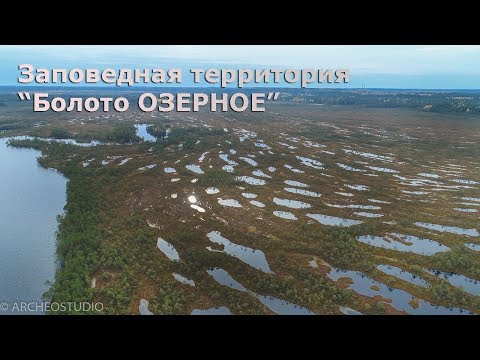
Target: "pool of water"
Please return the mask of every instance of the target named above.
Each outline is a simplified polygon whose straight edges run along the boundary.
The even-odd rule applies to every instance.
[[[224,306],[220,306],[222,307],[217,307],[206,309],[194,309],[191,313],[191,315],[231,315],[231,314],[230,310],[226,307]]]
[[[288,164],[285,164],[284,167],[290,170],[295,173],[304,173],[304,171],[299,169],[295,168],[292,166]]]
[[[426,315],[463,315],[472,314],[468,310],[457,308],[450,308],[442,306],[438,306],[430,303],[424,300],[418,301],[418,308],[414,308],[410,303],[414,298],[411,294],[399,289],[391,288],[380,282],[373,280],[363,273],[349,270],[338,269],[332,268],[327,277],[336,282],[340,277],[347,277],[352,279],[353,283],[347,287],[360,294],[369,297],[379,295],[386,299],[392,300],[389,304],[397,310],[404,311],[409,314]],[[374,290],[378,287],[378,291]]]
[[[192,280],[185,277],[181,275],[176,273],[172,273],[173,277],[178,281],[183,284],[185,284],[193,287],[195,286],[195,282]]]
[[[280,211],[273,211],[273,215],[274,215],[280,218],[284,219],[293,220],[297,220],[297,218],[294,214],[290,212]]]
[[[166,167],[165,169],[164,167],[164,172],[167,173],[176,173],[176,169],[171,167]]]
[[[273,312],[278,315],[316,315],[315,313],[305,308],[295,304],[271,296],[257,295],[257,299],[268,308]]]
[[[169,259],[173,261],[180,261],[180,258],[178,253],[174,246],[168,242],[161,238],[158,238],[157,242],[157,246],[162,253]]]
[[[135,125],[136,131],[136,135],[141,138],[142,138],[143,141],[148,142],[155,142],[157,141],[156,137],[153,136],[147,132],[147,126],[148,128],[149,124],[137,124]]]
[[[261,186],[266,184],[266,182],[265,180],[252,177],[248,176],[238,176],[235,178],[237,181],[241,181],[246,183],[250,185],[254,185]]]
[[[345,315],[363,315],[362,313],[349,307],[341,306],[339,306],[339,310]]]
[[[300,160],[302,165],[317,169],[324,169],[323,165],[325,165],[319,161],[307,157],[297,156],[295,157],[299,160]]]
[[[368,212],[355,212],[352,214],[359,216],[369,218],[378,218],[383,217],[383,214],[374,213]]]
[[[290,180],[286,180],[283,182],[287,185],[295,187],[301,187],[303,188],[308,187],[310,186],[306,184],[298,181]]]
[[[284,188],[284,191],[301,195],[313,197],[321,197],[321,194],[315,193],[317,192],[309,191],[304,189],[290,188]]]
[[[440,252],[450,251],[450,248],[433,240],[418,237],[410,235],[405,235],[397,233],[389,233],[383,237],[381,236],[365,235],[357,237],[357,240],[366,244],[377,247],[404,252],[410,252],[423,255],[433,255]]]
[[[408,282],[412,284],[424,287],[429,287],[430,285],[429,283],[417,275],[395,266],[389,265],[382,265],[377,266],[376,268],[381,271],[387,274]]]
[[[278,205],[283,206],[294,209],[302,209],[309,208],[312,206],[309,204],[301,201],[285,199],[274,197],[273,202]]]
[[[140,315],[155,315],[147,308],[149,307],[149,303],[148,300],[145,299],[141,299],[140,302],[139,307],[139,311]]]
[[[266,273],[273,273],[270,268],[263,251],[245,246],[234,243],[227,239],[222,236],[220,232],[216,231],[213,231],[209,233],[208,232],[207,236],[211,242],[224,246],[222,252],[223,252],[238,259],[246,264]]]
[[[478,232],[475,228],[469,229],[460,228],[460,227],[447,226],[436,224],[420,222],[415,222],[415,225],[418,226],[437,231],[441,232],[445,232],[476,237],[480,236]]]
[[[189,164],[184,167],[191,171],[197,174],[204,174],[203,170],[201,169],[199,165],[193,164]]]
[[[471,249],[476,251],[480,251],[480,244],[471,243],[468,243],[464,245]]]
[[[347,219],[342,218],[333,216],[329,216],[320,214],[306,214],[306,216],[315,220],[324,225],[335,226],[344,227],[348,227],[356,225],[363,223],[362,221]]]
[[[368,186],[364,185],[354,185],[346,184],[345,186],[351,189],[359,191],[367,191],[369,189]]]
[[[207,270],[207,273],[211,276],[212,276],[215,281],[220,284],[228,287],[232,289],[238,290],[243,292],[247,292],[248,290],[241,284],[232,277],[228,272],[221,268],[216,267],[218,268],[214,268]]]
[[[220,190],[218,188],[214,187],[210,187],[205,190],[207,194],[215,194],[219,193]]]
[[[265,204],[259,201],[253,200],[251,200],[250,203],[251,204],[257,207],[263,208],[264,206],[265,208]]]
[[[398,171],[393,169],[383,167],[369,166],[365,166],[368,168],[376,171],[388,173],[398,173]]]
[[[351,166],[341,163],[337,163],[335,164],[341,168],[341,169],[354,172],[366,172],[366,170],[362,169],[355,168]]]
[[[224,206],[239,208],[243,206],[236,200],[234,199],[225,199],[219,198],[218,201],[219,204],[223,206]]]
[[[272,178],[271,176],[266,174],[261,170],[254,170],[252,173],[254,176],[268,178]]]
[[[255,167],[258,166],[258,163],[252,159],[247,157],[240,157],[238,158],[246,162],[250,165]]]
[[[459,288],[471,294],[476,296],[480,296],[480,281],[472,279],[460,274],[443,272],[436,270],[426,270],[430,273],[440,278],[444,279],[454,286]]]

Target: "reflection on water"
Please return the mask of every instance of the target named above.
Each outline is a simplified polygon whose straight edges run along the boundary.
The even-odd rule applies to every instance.
[[[57,227],[57,215],[62,214],[66,199],[66,189],[67,179],[58,171],[51,169],[44,169],[38,165],[37,159],[41,154],[38,150],[9,147],[5,144],[8,139],[0,138],[0,287],[0,302],[27,301],[41,301],[42,294],[49,289],[45,282],[54,280],[55,264],[56,257],[55,234]],[[1,312],[2,315],[10,312]]]
[[[475,237],[480,235],[477,230],[473,228],[471,229],[465,229],[457,227],[447,226],[436,224],[427,223],[421,222],[416,222],[415,225],[426,228],[431,230],[435,230],[441,232],[447,232],[462,235],[473,236]]]
[[[168,258],[173,261],[180,261],[180,258],[178,253],[174,246],[161,238],[158,238],[157,242],[157,246],[164,255]]]
[[[156,142],[157,140],[155,137],[148,133],[147,128],[150,125],[146,124],[137,124],[135,125],[136,131],[136,135],[141,138],[144,140],[142,141],[151,142]]]
[[[208,309],[194,309],[191,314],[192,315],[231,315],[231,314],[230,310],[226,307],[224,306],[220,306],[222,307],[216,307]]]
[[[227,254],[237,258],[243,262],[257,269],[267,273],[273,273],[270,269],[269,265],[266,259],[265,255],[262,250],[255,249],[234,243],[227,239],[222,236],[220,232],[216,231],[212,231],[206,235],[211,242],[224,246],[223,252]]]

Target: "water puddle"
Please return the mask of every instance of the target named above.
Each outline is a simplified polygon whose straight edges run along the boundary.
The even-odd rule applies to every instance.
[[[376,171],[388,173],[398,173],[398,171],[393,169],[381,167],[371,166],[365,166],[368,168]]]
[[[334,192],[337,194],[342,195],[340,196],[351,197],[355,195],[351,193],[339,192]]]
[[[284,219],[293,220],[297,220],[297,218],[294,214],[290,212],[280,211],[273,211],[273,214],[278,217]]]
[[[321,194],[316,193],[316,192],[304,190],[305,189],[289,188],[284,188],[284,189],[286,192],[298,194],[306,196],[315,197],[321,197]]]
[[[285,180],[284,183],[290,186],[299,187],[308,187],[310,186],[306,184],[301,182],[290,180]]]
[[[255,170],[251,173],[255,176],[267,178],[272,178],[271,176],[266,174],[261,170]]]
[[[345,315],[363,315],[362,313],[349,307],[341,306],[339,306],[339,310]]]
[[[293,166],[286,164],[285,163],[284,167],[290,170],[295,173],[304,173],[304,171],[293,167]]]
[[[317,315],[309,310],[305,308],[295,304],[288,302],[287,301],[270,296],[256,295],[257,299],[268,308],[273,312],[278,315]]]
[[[399,190],[403,193],[415,195],[425,195],[429,194],[429,192],[423,191],[415,191]]]
[[[230,165],[224,165],[223,167],[222,165],[222,170],[227,171],[225,172],[233,173],[235,169],[234,170],[234,166]]]
[[[480,182],[475,181],[471,180],[459,179],[453,179],[450,181],[457,183],[472,185],[475,185],[480,184]]]
[[[378,265],[376,268],[386,274],[393,276],[397,278],[408,282],[412,284],[424,287],[429,287],[430,285],[429,283],[417,275],[400,268],[390,265]]]
[[[355,204],[341,205],[325,203],[327,206],[335,208],[350,208],[355,209],[374,210],[380,210],[381,208],[382,207],[371,205],[359,205]]]
[[[460,274],[443,272],[436,270],[426,270],[430,273],[436,276],[444,279],[454,286],[459,288],[471,294],[476,296],[480,296],[480,281],[472,279]]]
[[[166,167],[165,169],[164,167],[164,172],[168,174],[171,173],[176,173],[176,169],[171,167]]]
[[[366,172],[366,170],[362,169],[355,168],[345,164],[341,163],[336,163],[336,165],[343,169],[348,171],[359,172]]]
[[[282,199],[276,197],[272,200],[275,204],[295,209],[301,209],[310,208],[311,206],[310,204],[303,202],[295,200]]]
[[[433,255],[440,252],[450,251],[450,248],[435,241],[410,235],[405,235],[397,233],[390,233],[383,237],[370,235],[365,235],[357,237],[357,240],[369,245],[397,251],[410,252],[422,255]]]
[[[129,161],[133,159],[131,158],[125,158],[127,159],[124,159],[117,165],[122,166],[125,164]]]
[[[370,218],[378,218],[383,217],[383,214],[374,213],[366,212],[354,212],[353,214],[358,216]]]
[[[469,208],[454,208],[453,210],[461,212],[471,213],[475,213],[479,211],[477,209]]]
[[[262,142],[256,142],[253,144],[257,147],[263,148],[268,150],[272,148],[271,147],[267,145]]]
[[[204,160],[206,156],[209,152],[210,151],[205,151],[207,152],[202,153],[198,160],[199,163],[202,163]]]
[[[462,235],[472,236],[476,237],[480,235],[476,229],[474,228],[470,229],[466,229],[457,227],[446,226],[437,224],[426,223],[422,222],[416,222],[415,225],[418,226],[432,230],[457,234]]]
[[[142,167],[137,170],[142,171],[143,171],[155,168],[158,165],[154,164],[150,164],[152,165],[149,165]]]
[[[380,200],[374,199],[368,199],[368,201],[375,203],[385,204],[389,204],[392,202]]]
[[[249,199],[252,199],[257,197],[257,195],[252,193],[242,193],[242,196]]]
[[[175,273],[172,273],[173,277],[178,281],[183,284],[189,285],[193,287],[195,286],[195,282],[194,281],[187,278],[179,274]]]
[[[208,309],[194,309],[191,313],[191,315],[232,315],[230,311],[227,307],[223,306],[219,307],[216,307]]]
[[[236,200],[234,199],[223,199],[219,198],[218,201],[219,204],[223,206],[224,206],[239,208],[243,206]]]
[[[219,193],[220,190],[218,188],[214,187],[210,187],[205,190],[207,194],[215,194]]]
[[[275,172],[276,170],[276,168],[274,167],[268,167],[268,171],[271,172]]]
[[[212,269],[207,270],[207,273],[211,276],[212,276],[215,281],[220,284],[228,287],[232,289],[238,290],[243,292],[247,292],[248,290],[241,284],[232,277],[231,276],[228,272],[223,269],[217,267]]]
[[[468,243],[464,245],[471,249],[476,251],[480,251],[480,244],[471,243]]]
[[[257,207],[263,208],[264,206],[265,208],[265,204],[261,202],[255,200],[251,200],[250,203],[251,204]]]
[[[300,156],[296,156],[296,158],[300,160],[302,165],[318,169],[324,169],[323,164],[324,166],[324,164],[316,160],[305,157]]]
[[[441,176],[436,174],[430,173],[419,173],[416,175],[429,178],[433,178],[436,179],[441,178]]]
[[[266,182],[265,180],[252,177],[248,176],[238,176],[235,178],[237,181],[241,181],[246,183],[250,185],[257,185],[261,186],[266,184]]]
[[[173,261],[180,261],[180,258],[178,253],[174,246],[161,238],[158,238],[157,242],[157,246],[162,253],[169,259]]]
[[[414,298],[411,294],[399,289],[391,288],[384,284],[374,280],[362,273],[349,270],[344,270],[332,268],[327,277],[336,282],[339,278],[346,277],[352,279],[353,283],[347,287],[360,294],[369,297],[373,297],[379,295],[384,298],[392,300],[389,304],[398,310],[406,312],[410,314],[426,315],[430,314],[441,315],[450,315],[471,314],[468,310],[457,308],[450,308],[434,305],[424,300],[418,300],[418,308],[414,308],[411,304]]]
[[[364,185],[353,185],[345,184],[345,186],[351,189],[361,191],[365,191],[369,190],[368,186]]]
[[[228,154],[219,154],[219,157],[230,165],[234,166],[239,164],[237,162],[232,160],[228,158]]]
[[[306,214],[306,216],[315,220],[319,222],[320,224],[332,226],[349,227],[355,225],[357,225],[363,223],[362,221],[347,219],[319,214]]]
[[[155,315],[147,308],[149,307],[149,303],[146,299],[142,299],[140,300],[139,311],[140,315]]]
[[[259,301],[273,312],[279,315],[314,315],[316,314],[307,309],[298,305],[270,296],[266,296],[258,294],[246,288],[232,277],[228,272],[220,268],[208,269],[207,271],[214,279],[218,283],[233,289],[248,293],[256,297]]]
[[[201,169],[199,165],[193,164],[189,164],[184,167],[191,171],[197,174],[204,174],[203,170]]]
[[[273,273],[270,268],[263,251],[240,245],[234,243],[227,239],[222,236],[220,232],[216,231],[213,231],[209,233],[208,232],[207,236],[211,242],[224,246],[223,252],[238,259],[246,264],[266,273]],[[208,246],[207,249],[211,250]]]
[[[250,158],[246,157],[239,157],[239,159],[240,159],[255,167],[258,166],[257,162]]]

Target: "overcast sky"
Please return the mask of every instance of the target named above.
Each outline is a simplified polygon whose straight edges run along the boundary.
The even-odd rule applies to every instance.
[[[461,45],[443,46],[260,46],[184,46],[161,45],[163,46],[0,46],[0,85],[16,85],[19,74],[18,64],[29,63],[38,68],[89,68],[148,68],[159,67],[163,68],[180,67],[186,70],[193,67],[233,67],[318,68],[347,68],[351,70],[351,87],[409,88],[480,88],[480,46],[465,46]],[[184,85],[192,85],[186,81]]]

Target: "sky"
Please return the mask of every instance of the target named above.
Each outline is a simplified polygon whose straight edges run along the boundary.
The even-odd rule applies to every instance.
[[[132,46],[42,45],[24,46],[0,46],[0,85],[19,85],[17,79],[20,74],[18,64],[31,64],[36,68],[96,68],[100,69],[111,68],[182,68],[185,74],[183,85],[188,86],[192,85],[188,69],[193,68],[295,68],[350,69],[350,83],[341,86],[355,88],[364,86],[369,88],[468,89],[480,89],[480,46],[452,45],[439,46],[417,45],[343,45],[339,46],[331,45],[314,46],[280,45],[271,46],[257,45],[180,45]],[[329,84],[328,87],[340,86]]]

